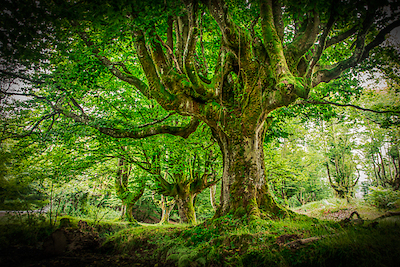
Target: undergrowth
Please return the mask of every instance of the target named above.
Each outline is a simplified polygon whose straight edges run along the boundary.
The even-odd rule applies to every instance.
[[[284,236],[300,238],[318,235],[325,235],[335,233],[341,229],[339,224],[326,222],[322,223],[311,220],[292,220],[272,221],[258,220],[250,222],[226,216],[213,221],[209,221],[196,226],[142,226],[124,230],[110,237],[102,247],[112,253],[124,253],[136,257],[146,258],[147,262],[156,262],[181,266],[247,266],[251,263],[256,263],[262,261],[278,264],[285,264],[285,259],[281,254],[283,244],[276,241],[279,237]]]
[[[7,216],[7,220],[0,221],[0,249],[4,249],[11,246],[33,246],[37,247],[45,239],[56,229],[63,226],[66,226],[74,228],[78,228],[78,221],[83,220],[99,234],[99,237],[105,239],[111,235],[129,227],[136,226],[126,222],[112,221],[104,220],[100,222],[92,219],[86,219],[78,217],[66,216],[60,217],[55,224],[49,222],[46,217],[39,214],[24,215],[12,216]],[[62,223],[68,221],[68,225],[62,225]]]
[[[197,225],[171,224],[159,225],[137,224],[130,224],[126,222],[86,220],[89,226],[93,227],[104,241],[101,247],[101,253],[111,255],[123,255],[145,266],[177,266],[182,267],[189,266],[193,267],[198,266],[399,266],[400,260],[400,243],[397,239],[400,235],[399,221],[394,218],[388,218],[380,221],[376,224],[366,221],[361,225],[339,222],[327,221],[301,216],[279,220],[248,220],[244,218],[239,219],[228,215],[214,220],[209,220]],[[50,227],[47,221],[39,221],[36,225],[22,224],[18,227],[11,228],[7,225],[0,225],[0,243],[5,246],[14,244],[13,242],[25,240],[39,241],[49,235],[56,228],[61,226]],[[318,240],[303,245],[289,246],[289,242],[318,236]],[[74,217],[63,217],[69,221],[69,227],[77,227],[80,218]],[[331,204],[332,211],[347,208],[340,202]],[[321,205],[321,203],[314,203],[303,209],[318,209],[312,205]]]
[[[400,263],[400,255],[394,252],[400,251],[400,245],[397,239],[400,234],[400,230],[395,223],[380,223],[374,227],[367,223],[363,226],[356,226],[352,225],[344,226],[340,223],[313,219],[282,220],[278,221],[256,220],[250,222],[225,216],[214,221],[208,221],[197,226],[179,225],[153,226],[141,226],[121,231],[110,237],[103,245],[103,249],[111,253],[121,253],[140,258],[145,262],[162,266],[278,266],[397,266],[393,263]],[[323,237],[319,240],[294,249],[284,245],[291,241],[316,236]]]

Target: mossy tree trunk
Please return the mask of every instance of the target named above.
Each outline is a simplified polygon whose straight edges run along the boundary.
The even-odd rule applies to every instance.
[[[272,197],[269,191],[265,175],[265,171],[263,145],[265,129],[264,121],[259,118],[260,114],[254,114],[254,108],[251,114],[247,114],[250,110],[239,109],[238,115],[232,114],[230,118],[226,118],[225,131],[218,129],[214,131],[214,136],[218,141],[220,147],[223,154],[223,165],[222,190],[219,210],[217,212],[217,216],[230,213],[240,217],[246,214],[251,217],[267,217],[274,218],[286,215],[287,211],[276,203]],[[251,106],[253,101],[249,101]],[[227,136],[226,132],[231,133]]]
[[[117,174],[115,179],[115,183],[117,195],[122,201],[125,208],[125,214],[127,218],[130,222],[136,222],[136,220],[133,216],[133,208],[135,204],[140,198],[144,192],[146,181],[143,179],[138,179],[136,182],[135,190],[131,191],[128,186],[129,184],[129,179],[131,172],[131,165],[127,163],[124,159],[120,158],[118,161],[118,167]]]
[[[158,191],[164,195],[167,196],[173,197],[177,205],[181,223],[196,224],[196,216],[194,204],[195,197],[201,192],[205,189],[215,184],[218,181],[214,179],[208,180],[209,173],[204,173],[203,175],[195,174],[190,175],[181,173],[179,174],[175,174],[174,177],[173,182],[168,182],[166,179],[166,174],[163,179],[160,175],[157,179],[159,187],[160,187]]]
[[[161,196],[161,204],[162,214],[160,222],[160,224],[167,223],[169,223],[170,219],[170,215],[175,205],[175,200],[171,201],[169,201],[168,202],[167,197]]]
[[[331,176],[329,165],[328,162],[326,165],[328,178],[332,188],[335,192],[335,196],[339,198],[346,199],[348,203],[349,201],[354,195],[354,188],[358,181],[360,177],[359,172],[356,179],[353,178],[353,171],[356,169],[349,168],[351,169],[346,169],[347,166],[340,165],[338,162],[338,159],[336,159],[336,165],[334,177]]]
[[[213,151],[210,150],[201,156],[194,153],[191,156],[183,157],[182,154],[176,155],[169,154],[167,163],[163,167],[161,157],[168,155],[164,152],[159,151],[151,160],[149,156],[142,162],[135,162],[136,165],[154,175],[155,182],[157,187],[156,191],[160,194],[166,197],[172,197],[177,205],[181,223],[196,224],[196,217],[194,203],[195,197],[205,189],[215,185],[219,180],[213,168],[214,161]],[[164,173],[162,175],[162,169],[164,169]]]
[[[156,200],[155,195],[155,191],[153,191],[152,196],[152,198],[155,204],[161,208],[161,218],[159,224],[169,223],[170,218],[170,214],[174,207],[176,203],[176,201],[175,200],[169,201],[168,200],[166,196],[162,195],[160,200]]]
[[[194,206],[194,199],[195,195],[190,193],[183,196],[177,196],[176,201],[178,208],[180,218],[180,222],[183,223],[195,224],[196,222],[196,214]]]

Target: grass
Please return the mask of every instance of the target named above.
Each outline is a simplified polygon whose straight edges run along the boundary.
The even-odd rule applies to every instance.
[[[400,244],[398,240],[400,230],[396,221],[381,222],[374,227],[368,223],[364,225],[344,225],[336,221],[324,220],[327,214],[333,214],[345,211],[357,210],[365,218],[376,218],[383,213],[360,202],[353,202],[347,205],[346,201],[334,199],[312,203],[299,208],[300,212],[312,216],[308,218],[288,219],[277,221],[258,220],[249,222],[244,219],[234,219],[228,216],[194,226],[183,225],[151,226],[141,226],[124,230],[110,237],[104,244],[104,248],[111,253],[124,253],[134,258],[139,258],[148,263],[183,267],[188,266],[396,266],[400,261]],[[284,245],[292,240],[317,236],[326,236],[318,241],[293,249]]]
[[[399,221],[393,218],[383,220],[376,225],[366,222],[362,225],[344,224],[334,220],[325,220],[328,215],[341,214],[346,211],[357,210],[364,218],[377,218],[382,212],[367,206],[360,202],[347,203],[336,199],[327,200],[311,203],[294,210],[312,217],[303,216],[293,219],[285,219],[277,221],[236,219],[230,216],[226,216],[213,221],[207,221],[198,225],[167,225],[132,224],[114,221],[103,221],[99,223],[95,221],[85,220],[97,230],[104,241],[100,251],[104,255],[120,255],[142,266],[262,266],[398,266],[400,262],[400,243],[397,239],[400,235]],[[294,248],[284,245],[293,240],[322,236],[320,240]],[[67,217],[71,223],[71,227],[75,227],[81,218]],[[50,233],[47,229],[38,234],[36,239]],[[8,237],[16,236],[18,232],[13,232]],[[31,233],[26,229],[25,234]]]
[[[326,215],[342,211],[352,211],[356,210],[361,216],[364,219],[372,220],[384,214],[385,212],[365,203],[363,200],[358,199],[354,199],[347,203],[347,201],[343,199],[333,198],[312,202],[297,208],[293,208],[292,210],[298,213],[304,214],[308,216],[320,219],[336,219]]]

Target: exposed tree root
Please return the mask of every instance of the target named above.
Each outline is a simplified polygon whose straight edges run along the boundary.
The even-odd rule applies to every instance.
[[[341,221],[340,222],[341,225],[345,225],[350,223],[354,225],[362,225],[364,222],[360,215],[357,211],[353,211],[348,218],[346,218]],[[357,218],[355,219],[353,218],[355,214],[356,216],[357,214]]]
[[[387,212],[383,215],[373,220],[374,221],[375,221],[385,218],[395,216],[400,216],[400,211],[396,212],[391,212],[389,211]]]
[[[293,250],[300,248],[300,247],[309,243],[314,242],[326,237],[335,236],[333,235],[325,235],[321,236],[318,236],[301,239],[299,239],[286,243],[285,246],[291,249],[295,249]]]

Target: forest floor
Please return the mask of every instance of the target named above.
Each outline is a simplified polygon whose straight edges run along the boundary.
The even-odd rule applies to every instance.
[[[302,214],[319,219],[324,220],[328,220],[339,221],[349,217],[352,212],[357,211],[364,220],[372,220],[377,218],[385,214],[385,211],[377,209],[376,207],[364,204],[360,201],[355,201],[348,203],[344,200],[334,198],[329,199],[325,199],[321,201],[313,202],[309,203],[298,208],[294,208],[293,211]]]
[[[56,230],[38,222],[32,225],[22,224],[0,223],[0,266],[115,266],[282,266],[400,266],[400,218],[396,217],[374,220],[386,213],[373,207],[354,202],[349,204],[341,200],[329,199],[308,204],[292,210],[310,217],[274,221],[266,220],[250,221],[225,217],[212,222],[208,221],[196,226],[182,225],[134,225],[123,222],[102,222],[82,221],[77,218],[68,218],[69,222]],[[357,211],[364,221],[345,221],[353,211]]]

